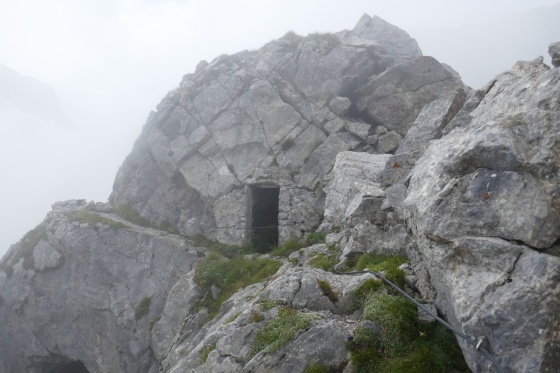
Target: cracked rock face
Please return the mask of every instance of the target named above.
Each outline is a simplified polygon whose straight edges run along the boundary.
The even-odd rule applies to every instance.
[[[560,76],[558,68],[551,69],[538,59],[530,62],[519,62],[509,71],[498,76],[487,89],[476,108],[468,113],[468,119],[450,131],[447,136],[433,142],[414,167],[404,207],[408,225],[412,230],[418,245],[417,262],[426,267],[436,293],[435,302],[453,322],[460,326],[466,334],[477,338],[486,336],[489,351],[496,356],[498,363],[509,372],[546,372],[556,370],[560,352],[558,337],[560,333],[560,258],[549,254],[560,237],[560,196],[558,166],[560,162]],[[476,372],[492,371],[491,364],[468,345],[462,347],[470,367]]]
[[[336,155],[348,150],[372,153],[390,153],[395,151],[423,105],[464,85],[432,57],[422,57],[416,41],[405,32],[379,18],[364,15],[353,30],[346,30],[333,35],[313,35],[302,37],[290,33],[254,52],[244,51],[231,56],[220,56],[210,63],[200,63],[195,73],[186,75],[178,88],[168,94],[150,116],[140,137],[118,173],[110,200],[113,205],[130,205],[155,224],[169,223],[185,235],[202,234],[231,244],[244,244],[249,240],[251,220],[246,213],[232,215],[230,211],[247,209],[251,202],[251,186],[272,186],[280,188],[280,211],[290,211],[296,205],[306,219],[282,213],[278,222],[280,243],[299,238],[320,222],[324,197],[322,189],[331,177]]]
[[[198,256],[196,251],[188,246],[183,238],[124,222],[126,228],[115,229],[105,224],[71,221],[69,214],[84,211],[85,205],[71,202],[67,204],[58,203],[45,220],[43,236],[32,250],[14,263],[10,276],[0,270],[0,321],[3,326],[0,348],[3,352],[0,361],[0,372],[42,372],[62,363],[80,359],[90,372],[128,371],[157,372],[160,366],[152,357],[150,342],[150,325],[162,312],[170,289],[182,275],[196,266]],[[145,297],[151,300],[145,313],[138,318],[137,307]],[[118,217],[97,212],[89,213],[109,219],[118,219]],[[15,256],[22,248],[20,243],[12,252]]]

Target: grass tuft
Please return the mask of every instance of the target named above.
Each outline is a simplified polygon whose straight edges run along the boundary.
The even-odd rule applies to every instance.
[[[299,312],[294,309],[281,309],[277,318],[273,319],[264,327],[257,332],[253,343],[249,359],[253,357],[258,353],[263,350],[270,354],[276,351],[288,343],[296,334],[300,330],[305,329],[309,326],[311,318],[310,316]]]
[[[264,259],[258,258],[250,259],[240,256],[227,260],[216,254],[210,254],[198,264],[194,278],[195,282],[206,295],[203,300],[197,305],[208,309],[211,319],[215,317],[222,303],[228,299],[236,292],[240,289],[249,285],[260,282],[277,272],[281,265],[281,262],[273,259]],[[211,290],[213,285],[219,288],[221,291],[215,300],[211,295]]]
[[[119,222],[102,216],[96,213],[86,209],[82,210],[68,213],[68,217],[71,222],[78,222],[87,224],[94,227],[98,224],[101,224],[115,229],[128,228],[128,226]]]
[[[336,303],[339,299],[339,297],[337,293],[333,291],[333,290],[329,282],[325,280],[317,279],[317,282],[323,293],[323,295],[327,296],[333,303]]]

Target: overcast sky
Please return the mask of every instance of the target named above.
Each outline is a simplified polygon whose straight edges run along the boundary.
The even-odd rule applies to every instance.
[[[55,201],[76,198],[107,202],[117,169],[131,149],[149,113],[166,93],[176,87],[184,74],[193,72],[198,62],[247,49],[256,49],[291,30],[303,35],[313,32],[333,32],[352,28],[363,13],[379,16],[416,37],[425,55],[432,55],[446,63],[460,54],[477,55],[478,43],[489,65],[495,61],[500,46],[487,46],[484,35],[469,34],[477,29],[476,25],[509,17],[541,7],[559,6],[560,0],[429,0],[383,0],[286,0],[280,1],[248,0],[0,0],[0,63],[24,75],[38,79],[53,88],[71,125],[66,126],[14,107],[0,107],[0,256],[27,231],[40,223]],[[472,87],[479,88],[503,69],[500,65],[486,70],[481,62],[460,57],[454,67]],[[557,22],[544,22],[536,26],[554,36],[534,43],[536,52],[528,57],[516,54],[515,41],[505,69],[517,60],[546,55],[549,42],[560,40]],[[445,39],[445,34],[476,38],[476,42]],[[535,29],[535,25],[519,24],[519,28]]]

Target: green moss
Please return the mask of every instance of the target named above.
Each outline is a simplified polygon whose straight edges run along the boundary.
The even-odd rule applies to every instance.
[[[214,350],[215,350],[215,345],[213,345],[202,349],[201,354],[201,364],[205,364],[210,353]]]
[[[96,213],[86,209],[78,211],[71,212],[67,215],[70,221],[74,222],[75,221],[87,224],[94,227],[98,224],[100,224],[116,229],[125,228],[129,227],[119,222],[102,216]]]
[[[334,292],[329,282],[325,280],[317,279],[317,282],[323,293],[323,295],[327,296],[333,303],[338,302],[339,298],[338,294]]]
[[[299,312],[293,309],[281,309],[277,318],[273,319],[264,327],[257,332],[253,344],[249,359],[251,358],[261,351],[265,351],[268,353],[273,353],[288,343],[295,336],[298,331],[306,328],[310,325],[311,316]]]
[[[329,373],[329,366],[319,363],[312,363],[305,369],[303,373]]]
[[[140,319],[147,314],[148,314],[150,307],[151,302],[151,298],[149,297],[144,297],[138,304],[136,308],[135,309],[135,319],[138,320]]]
[[[266,259],[258,258],[248,259],[243,256],[239,256],[229,260],[223,258],[215,254],[210,254],[204,259],[200,261],[197,267],[194,279],[197,284],[206,295],[199,305],[208,309],[211,319],[216,315],[222,303],[229,298],[240,289],[254,283],[260,282],[277,272],[281,265],[281,262],[271,259]],[[211,295],[212,284],[222,290],[215,300]]]

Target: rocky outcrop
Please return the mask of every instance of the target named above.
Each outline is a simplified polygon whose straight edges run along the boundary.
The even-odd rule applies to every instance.
[[[74,361],[81,361],[90,372],[157,372],[160,365],[154,360],[150,340],[151,327],[163,310],[169,291],[181,276],[191,271],[196,265],[199,253],[181,237],[153,229],[140,227],[105,212],[106,207],[102,205],[86,205],[85,200],[56,204],[43,223],[11,250],[4,259],[0,273],[0,318],[2,327],[0,370],[4,372],[42,372],[59,369]]]
[[[551,69],[542,63],[542,58],[529,62],[519,62],[509,71],[498,76],[465,122],[440,140],[433,141],[413,169],[404,208],[408,226],[413,232],[418,247],[416,263],[428,271],[435,293],[435,303],[454,324],[460,325],[465,333],[476,338],[485,337],[489,348],[504,371],[527,372],[555,371],[560,351],[558,342],[560,305],[560,260],[554,247],[560,237],[559,181],[560,147],[560,74],[558,68]],[[492,364],[471,347],[464,344],[463,349],[471,368],[476,372],[492,371]]]
[[[177,89],[169,93],[150,116],[140,137],[118,173],[110,200],[113,205],[130,205],[155,224],[169,223],[188,236],[201,233],[224,242],[242,244],[250,241],[252,225],[251,211],[253,188],[268,187],[280,188],[279,242],[298,238],[320,223],[325,194],[321,191],[331,177],[336,155],[349,150],[370,153],[391,153],[395,151],[423,105],[460,88],[466,89],[459,79],[431,57],[422,57],[416,41],[403,31],[377,17],[364,15],[354,29],[332,34],[313,34],[303,37],[290,33],[254,52],[245,51],[231,56],[222,56],[209,63],[200,63],[195,73],[186,75]],[[249,211],[243,215],[231,211]]]

